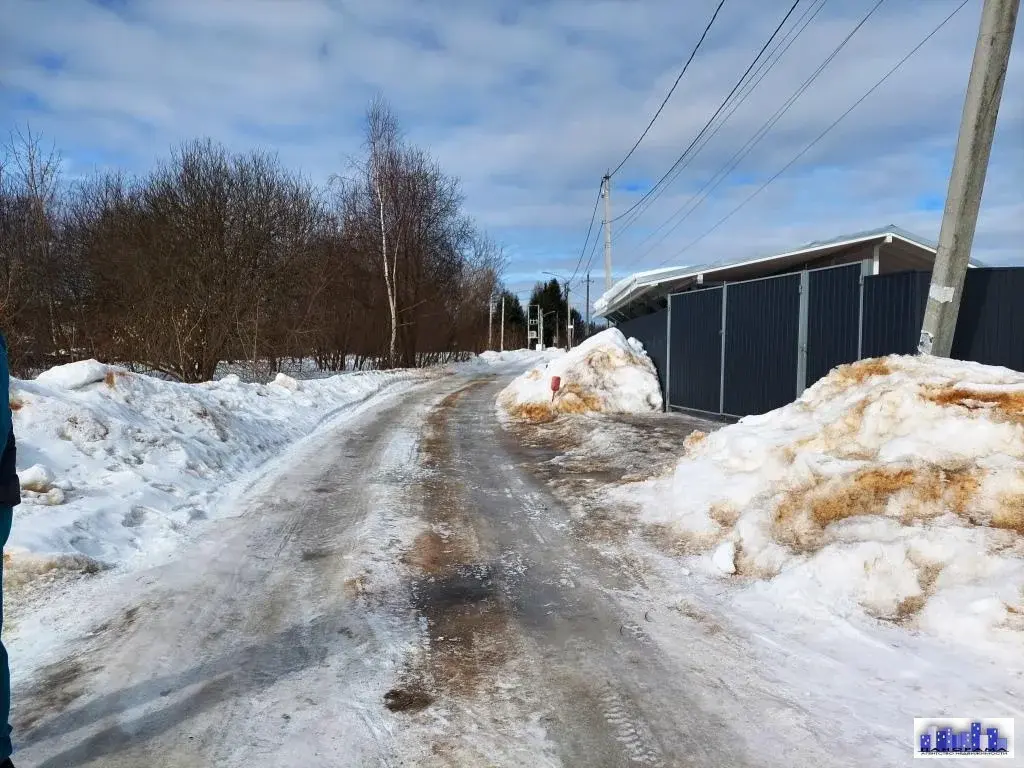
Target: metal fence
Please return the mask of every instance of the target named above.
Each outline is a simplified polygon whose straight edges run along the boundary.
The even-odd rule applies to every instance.
[[[930,272],[906,272],[872,275],[870,261],[782,275],[669,295],[666,310],[618,324],[622,332],[643,342],[658,370],[668,408],[738,417],[766,412],[790,402],[838,365],[869,357],[916,352],[930,281]],[[1024,268],[981,268],[968,271],[953,347],[953,357],[1024,370]]]
[[[636,338],[642,342],[658,373],[659,380],[662,384],[662,395],[667,403],[667,393],[665,389],[666,376],[665,372],[668,359],[668,351],[667,346],[668,338],[667,319],[668,311],[666,309],[655,313],[634,318],[617,326],[628,338]]]

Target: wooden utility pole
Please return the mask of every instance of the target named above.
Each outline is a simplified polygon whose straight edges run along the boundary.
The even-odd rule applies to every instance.
[[[505,320],[505,312],[506,298],[504,293],[501,294],[501,316],[500,339],[500,352],[504,352],[504,342]]]
[[[925,314],[918,347],[919,353],[947,357],[951,354],[958,313],[974,237],[1019,6],[1019,0],[984,0],[978,37],[965,99],[957,146],[949,183]]]

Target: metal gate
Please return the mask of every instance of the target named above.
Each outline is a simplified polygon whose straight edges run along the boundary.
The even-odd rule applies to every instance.
[[[670,408],[678,408],[716,413],[720,413],[721,397],[723,288],[711,288],[669,296],[669,324],[668,403]]]
[[[725,339],[722,413],[735,416],[764,413],[792,401],[797,394],[800,318],[801,274],[790,274],[728,285],[725,291]]]
[[[861,282],[867,270],[861,263],[808,271],[807,281],[808,295],[807,299],[808,313],[806,355],[806,378],[803,386],[811,386],[835,367],[859,359],[861,342],[860,335],[862,309]]]

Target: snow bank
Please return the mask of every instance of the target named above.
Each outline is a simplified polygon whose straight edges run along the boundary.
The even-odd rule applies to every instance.
[[[588,339],[572,350],[520,375],[499,394],[497,401],[499,408],[512,418],[535,422],[548,420],[560,413],[637,413],[661,410],[662,398],[656,370],[639,341],[626,338],[617,328],[610,328]],[[551,380],[555,376],[561,377],[560,389],[552,399]]]
[[[1024,373],[945,359],[893,356],[840,367],[807,391],[797,402],[762,416],[751,417],[706,436],[698,432],[687,441],[686,454],[670,477],[618,489],[614,494],[639,504],[646,521],[665,526],[682,550],[698,556],[709,573],[728,573],[732,553],[738,577],[750,577],[749,589],[784,610],[859,612],[967,642],[1006,641],[1024,645]]]
[[[23,561],[28,569],[46,571],[45,563],[85,563],[115,565],[171,547],[193,522],[214,515],[228,485],[279,453],[288,444],[310,433],[334,413],[400,381],[421,378],[423,373],[411,371],[352,373],[321,380],[300,382],[281,374],[271,385],[242,384],[237,376],[199,385],[173,383],[85,360],[46,371],[32,381],[12,379],[10,396],[18,445],[18,466],[24,501],[17,509],[8,551],[15,566]]]

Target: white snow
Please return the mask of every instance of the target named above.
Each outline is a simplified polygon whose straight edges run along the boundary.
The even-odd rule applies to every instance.
[[[303,383],[281,374],[269,385],[243,384],[235,374],[214,382],[192,385],[173,383],[88,360],[48,370],[32,381],[11,379],[11,397],[24,504],[16,508],[12,535],[8,546],[9,568],[16,570],[21,561],[31,570],[41,558],[59,562],[122,565],[172,548],[195,521],[224,514],[232,489],[288,445],[314,431],[334,415],[398,383],[419,380],[430,374],[414,371],[350,373]]]
[[[609,497],[638,506],[643,521],[669,527],[695,553],[682,562],[712,576],[729,574],[732,561],[742,593],[793,621],[799,616],[881,619],[983,652],[1019,654],[1024,648],[1024,374],[1001,368],[935,358],[894,356],[838,368],[791,405],[688,440],[687,452],[670,476],[616,488]]]
[[[722,574],[733,574],[736,572],[735,563],[735,544],[731,541],[725,541],[716,548],[712,556],[712,563]]]
[[[501,374],[518,373],[529,368],[565,355],[565,350],[558,348],[548,348],[542,351],[528,349],[510,350],[501,352],[495,351],[485,351],[466,362],[455,364],[453,369],[467,373],[497,373]]]
[[[83,360],[55,367],[41,373],[36,377],[36,381],[55,389],[61,389],[72,390],[81,388],[91,384],[103,381],[109,371],[108,367],[94,360]]]
[[[529,420],[541,420],[558,413],[640,413],[661,410],[662,398],[656,371],[641,343],[634,339],[627,339],[617,328],[610,328],[588,339],[572,350],[527,371],[514,380],[498,395],[498,407],[511,417]],[[552,397],[551,382],[555,376],[560,377],[560,389]]]
[[[52,487],[53,481],[53,477],[51,473],[47,468],[40,464],[36,464],[18,472],[21,489],[24,491],[30,491],[38,493],[44,493]]]

